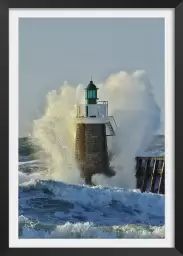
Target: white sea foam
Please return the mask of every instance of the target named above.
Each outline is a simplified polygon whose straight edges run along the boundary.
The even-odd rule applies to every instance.
[[[162,227],[148,227],[140,225],[134,225],[112,226],[109,227],[105,226],[96,226],[92,223],[87,222],[83,223],[79,223],[73,224],[69,222],[62,225],[57,225],[55,229],[50,232],[43,230],[35,230],[33,224],[28,227],[23,227],[22,230],[21,237],[24,238],[80,238],[129,238],[143,238],[154,239],[152,238],[160,239],[165,237],[165,230],[164,226]],[[19,218],[19,222],[25,221],[23,217]]]

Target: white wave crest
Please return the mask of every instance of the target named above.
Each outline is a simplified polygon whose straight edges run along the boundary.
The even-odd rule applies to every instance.
[[[84,205],[90,207],[101,207],[110,205],[113,203],[120,204],[119,208],[125,206],[130,212],[136,210],[141,212],[140,219],[143,220],[148,220],[148,214],[155,215],[155,216],[164,217],[165,205],[164,206],[165,201],[165,197],[162,195],[158,195],[150,193],[141,193],[136,190],[117,188],[105,188],[100,186],[96,187],[90,187],[83,185],[84,186],[78,185],[71,185],[65,184],[61,182],[51,181],[44,181],[40,180],[30,183],[25,183],[21,186],[28,186],[33,189],[36,188],[42,191],[42,189],[46,188],[54,194],[55,198],[69,202],[73,204],[80,203],[78,204]]]
[[[63,225],[57,225],[55,229],[50,232],[43,230],[36,230],[32,227],[22,227],[21,238],[106,238],[115,238],[113,239],[122,238],[128,238],[128,239],[132,238],[139,239],[137,238],[151,239],[156,238],[160,239],[164,238],[165,234],[164,235],[165,230],[164,226],[162,227],[148,227],[140,225],[135,225],[113,226],[108,227],[104,226],[96,226],[92,223],[87,222],[83,223],[79,223],[73,224],[68,222]]]

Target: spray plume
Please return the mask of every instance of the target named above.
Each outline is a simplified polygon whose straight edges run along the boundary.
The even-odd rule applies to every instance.
[[[131,74],[125,72],[121,72],[110,75],[104,83],[97,85],[99,100],[109,101],[109,115],[114,116],[117,124],[116,136],[108,140],[108,147],[113,156],[111,164],[116,171],[116,175],[111,178],[107,178],[102,175],[94,175],[93,180],[96,184],[123,187],[135,188],[136,184],[135,173],[135,158],[139,151],[143,150],[147,146],[155,132],[159,129],[160,123],[160,110],[154,98],[151,85],[144,70],[139,70]],[[42,149],[42,157],[49,171],[49,178],[61,180],[70,183],[85,183],[81,180],[79,171],[76,167],[74,160],[75,123],[75,105],[79,103],[84,103],[84,85],[79,85],[75,87],[66,83],[61,87],[59,92],[53,91],[47,95],[47,106],[44,114],[42,118],[35,121],[33,129],[33,138]]]

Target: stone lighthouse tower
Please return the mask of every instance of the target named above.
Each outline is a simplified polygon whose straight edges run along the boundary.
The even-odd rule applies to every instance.
[[[86,184],[92,185],[92,175],[97,174],[103,174],[110,177],[115,175],[115,171],[110,167],[108,150],[107,145],[107,136],[114,136],[115,134],[111,121],[115,121],[113,117],[108,115],[108,101],[98,101],[97,94],[98,89],[91,79],[85,91],[85,104],[77,105],[76,112],[76,130],[75,153],[75,157],[77,165],[81,172],[81,177],[85,180]]]

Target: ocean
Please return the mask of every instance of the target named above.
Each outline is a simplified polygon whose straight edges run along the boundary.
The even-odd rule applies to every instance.
[[[47,179],[44,175],[45,168],[41,162],[35,158],[33,152],[27,144],[26,139],[20,139],[19,142],[19,238],[65,238],[69,239],[74,238],[136,238],[134,239],[142,238],[146,239],[150,238],[161,239],[165,238],[165,199],[164,195],[160,195],[148,193],[142,193],[137,190],[127,189],[115,187],[109,187],[99,186],[91,187],[84,185],[69,184],[59,181]],[[162,150],[162,142],[156,145]],[[159,142],[163,139],[159,137]]]

